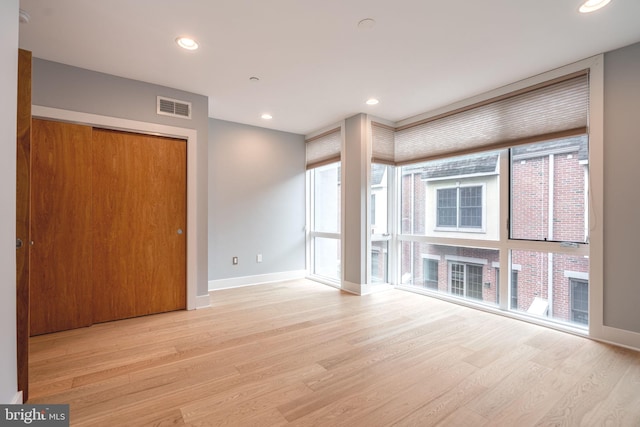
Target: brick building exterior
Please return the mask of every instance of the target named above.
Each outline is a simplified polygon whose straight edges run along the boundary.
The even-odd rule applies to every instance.
[[[499,180],[508,178],[506,171],[500,174],[498,154],[487,154],[451,159],[404,167],[401,176],[401,234],[478,240],[478,247],[459,247],[406,241],[401,244],[401,283],[494,304],[498,303],[499,281],[499,250],[482,248],[482,240],[498,240]],[[510,226],[512,239],[557,241],[571,244],[588,242],[588,147],[586,136],[528,145],[511,149],[511,203]],[[565,254],[527,251],[512,251],[511,293],[510,308],[547,316],[556,320],[587,324],[588,258],[571,256]]]

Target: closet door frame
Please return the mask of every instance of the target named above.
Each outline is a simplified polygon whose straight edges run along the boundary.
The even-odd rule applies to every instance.
[[[198,232],[196,219],[197,203],[197,131],[193,129],[183,128],[158,124],[98,115],[48,107],[32,105],[32,117],[37,118],[71,122],[79,124],[113,130],[170,137],[187,140],[187,180],[186,253],[186,304],[187,310],[207,307],[209,303],[209,295],[197,296],[198,270],[198,253],[197,240]]]

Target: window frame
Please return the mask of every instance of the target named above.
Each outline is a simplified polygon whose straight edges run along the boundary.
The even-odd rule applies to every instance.
[[[458,247],[492,249],[499,251],[498,265],[508,266],[499,270],[499,275],[496,304],[489,301],[480,300],[473,297],[467,298],[466,284],[463,296],[451,293],[450,266],[447,266],[447,284],[448,292],[431,292],[422,286],[415,286],[415,275],[410,283],[397,281],[399,288],[417,292],[423,292],[436,297],[470,306],[486,308],[510,316],[537,322],[560,329],[585,334],[580,325],[552,317],[546,318],[534,318],[525,311],[511,308],[510,277],[513,268],[517,266],[511,264],[511,252],[515,250],[544,252],[589,257],[591,248],[589,244],[579,245],[566,245],[561,242],[545,241],[534,241],[511,239],[508,230],[508,220],[510,213],[510,161],[509,149],[489,150],[499,154],[497,179],[495,196],[486,194],[488,182],[482,183],[477,180],[477,176],[469,177],[471,186],[483,185],[483,221],[486,227],[488,203],[497,203],[491,210],[499,212],[497,237],[481,236],[476,233],[460,232],[456,228],[451,235],[425,234],[398,234],[397,239],[399,250],[402,244],[411,242],[411,249],[416,243],[423,243]],[[397,168],[397,194],[403,194],[402,185],[403,168]],[[433,190],[434,196],[437,189],[453,187],[450,182],[441,182]],[[468,185],[464,181],[466,177],[454,177],[457,183],[456,188]],[[470,259],[455,259],[447,254],[444,259],[451,261],[470,262]],[[400,211],[402,204],[398,202],[396,206],[398,218],[402,218]],[[408,205],[415,206],[413,198]],[[412,248],[411,252],[411,257],[416,256]],[[427,215],[435,210],[427,209]],[[396,226],[401,230],[399,222]],[[398,268],[399,275],[402,269]]]
[[[306,220],[307,226],[307,273],[309,278],[331,286],[339,288],[343,280],[342,255],[343,251],[342,230],[343,214],[342,210],[343,200],[342,192],[343,172],[341,161],[336,161],[311,168],[306,170],[307,198],[307,216]],[[315,213],[316,215],[315,206],[316,202],[315,195],[315,182],[316,178],[315,174],[318,169],[326,168],[331,165],[338,167],[338,184],[340,187],[338,191],[338,198],[340,205],[339,209],[338,228],[337,232],[315,230],[316,226]],[[338,263],[336,267],[337,278],[316,273],[317,269],[316,250],[316,239],[329,239],[336,240],[338,247]]]

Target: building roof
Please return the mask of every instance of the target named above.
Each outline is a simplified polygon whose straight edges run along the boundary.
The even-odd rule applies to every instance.
[[[426,180],[430,179],[443,178],[454,176],[486,174],[491,174],[496,173],[499,154],[491,154],[489,155],[474,155],[453,159],[446,159],[429,162],[423,169],[421,179]]]
[[[565,138],[544,142],[539,142],[534,144],[530,144],[513,148],[512,151],[514,158],[530,158],[548,155],[551,154],[566,153],[578,151],[578,159],[582,161],[584,160],[588,160],[588,139],[587,135],[582,135],[578,136]]]

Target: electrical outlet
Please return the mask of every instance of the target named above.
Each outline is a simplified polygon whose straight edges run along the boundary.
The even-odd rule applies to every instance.
[[[232,263],[233,265],[237,265],[238,263],[238,257],[236,256],[235,255],[232,259]]]
[[[262,254],[257,254],[256,258],[256,262],[259,263],[263,262],[262,261]]]

